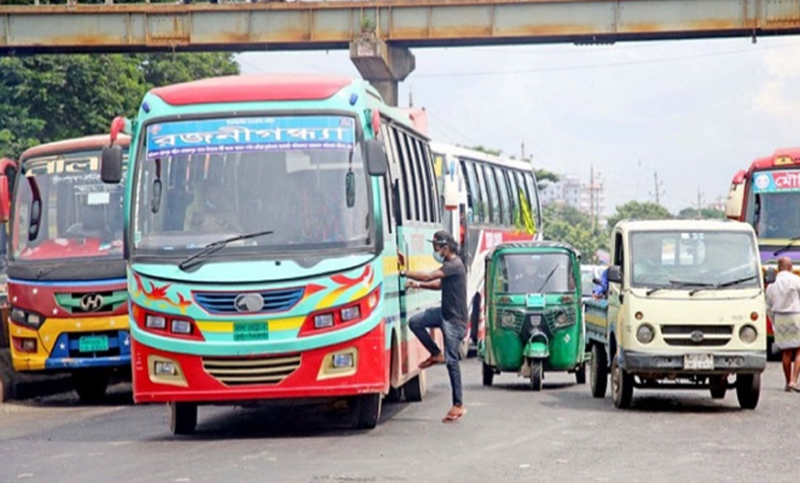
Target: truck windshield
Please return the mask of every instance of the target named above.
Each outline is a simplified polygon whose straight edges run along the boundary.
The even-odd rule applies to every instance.
[[[20,260],[45,260],[86,257],[113,257],[122,258],[122,217],[123,185],[107,185],[101,181],[99,173],[99,152],[91,151],[23,160],[22,172],[17,183],[14,201],[14,218],[11,227],[12,250],[10,258]]]
[[[800,170],[781,170],[775,171],[758,172],[754,174],[748,203],[747,220],[754,228],[760,240],[768,239],[779,240],[790,239],[800,235]]]
[[[570,257],[562,253],[547,253],[543,254],[511,254],[503,256],[499,261],[500,265],[497,271],[497,290],[506,293],[534,293],[557,292],[571,292],[575,290]]]
[[[373,243],[367,175],[359,146],[356,141],[355,119],[343,116],[287,116],[236,118],[170,122],[148,125],[145,146],[139,156],[134,193],[133,240],[136,253],[192,252],[220,240],[245,234],[271,231],[270,236],[252,237],[226,245],[224,253],[334,249],[356,249],[368,247]]]
[[[701,286],[713,287],[721,289],[734,289],[759,287],[758,257],[755,243],[751,235],[745,232],[721,231],[649,231],[631,234],[631,253],[632,283],[633,287],[667,288],[691,290]]]

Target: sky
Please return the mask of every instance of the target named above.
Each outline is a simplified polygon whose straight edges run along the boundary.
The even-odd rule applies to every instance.
[[[413,49],[417,67],[400,86],[400,106],[424,107],[429,115],[429,135],[434,141],[501,149],[504,154],[520,156],[523,143],[535,166],[588,181],[592,166],[605,185],[606,214],[613,214],[616,206],[631,200],[653,201],[658,190],[660,203],[673,212],[697,205],[699,192],[702,205],[724,200],[735,171],[747,168],[755,158],[771,154],[776,148],[800,146],[800,59],[800,36],[783,37],[734,39],[627,42],[601,46],[549,45]],[[346,50],[323,52],[293,52],[247,53],[236,56],[244,73],[324,73],[360,77]]]

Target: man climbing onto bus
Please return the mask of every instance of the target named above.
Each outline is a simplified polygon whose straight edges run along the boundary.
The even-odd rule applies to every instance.
[[[458,420],[467,412],[463,404],[461,378],[459,362],[459,346],[467,333],[468,315],[466,296],[466,271],[463,263],[458,256],[458,245],[450,234],[444,231],[437,231],[431,241],[433,245],[434,256],[443,266],[431,272],[400,271],[400,275],[409,279],[405,283],[406,288],[442,290],[441,307],[429,309],[412,317],[409,322],[409,328],[432,355],[418,366],[422,369],[445,362],[448,370],[452,391],[452,399],[453,405],[442,421],[447,422]],[[444,355],[431,337],[428,328],[440,328],[444,336]],[[400,253],[399,258],[401,266],[405,266],[404,256]]]

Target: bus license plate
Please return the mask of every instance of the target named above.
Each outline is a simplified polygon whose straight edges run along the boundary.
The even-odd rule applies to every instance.
[[[707,354],[688,354],[684,356],[684,369],[689,370],[714,370],[714,360],[713,355]]]
[[[269,339],[268,322],[238,322],[233,324],[234,332],[234,341],[240,341],[265,340]]]
[[[79,352],[103,352],[108,351],[109,347],[108,336],[85,336],[79,338]]]

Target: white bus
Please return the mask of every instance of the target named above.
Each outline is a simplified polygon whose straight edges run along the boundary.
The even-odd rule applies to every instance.
[[[497,244],[507,241],[534,240],[542,239],[541,231],[542,223],[538,186],[532,165],[528,162],[490,155],[482,152],[446,144],[430,143],[440,192],[444,198],[442,219],[446,229],[459,241],[461,256],[467,268],[468,299],[470,312],[470,331],[461,349],[462,356],[466,356],[471,342],[475,343],[483,337],[484,326],[483,313],[485,257]]]

